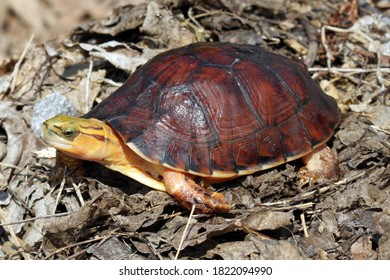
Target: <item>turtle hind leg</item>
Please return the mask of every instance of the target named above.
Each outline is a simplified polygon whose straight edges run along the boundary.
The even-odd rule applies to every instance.
[[[196,183],[191,177],[184,173],[178,171],[170,170],[166,170],[163,174],[164,181],[166,189],[168,193],[176,198],[184,207],[190,210],[194,204],[195,206],[195,211],[199,213],[228,212],[231,208],[230,204],[226,201],[225,197],[220,193],[215,192],[211,192],[202,187]]]
[[[305,166],[299,170],[298,175],[300,177],[301,183],[305,184],[311,181],[321,183],[338,180],[340,176],[340,171],[338,159],[336,157],[329,147],[325,144],[316,148],[309,154],[303,157],[302,159]]]

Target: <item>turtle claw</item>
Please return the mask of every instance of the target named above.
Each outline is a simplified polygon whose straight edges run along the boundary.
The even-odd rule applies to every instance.
[[[195,205],[195,213],[204,213],[227,212],[231,209],[231,205],[227,201],[223,194],[215,192],[211,192],[202,187],[186,174],[182,173],[178,171],[169,170],[164,172],[164,182],[168,193],[173,196],[180,202],[182,206],[189,210]]]

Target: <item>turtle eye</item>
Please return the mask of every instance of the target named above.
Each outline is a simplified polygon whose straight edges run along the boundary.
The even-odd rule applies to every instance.
[[[77,137],[77,132],[75,128],[71,127],[67,127],[62,130],[63,137],[64,136],[69,139],[73,139],[76,135]]]

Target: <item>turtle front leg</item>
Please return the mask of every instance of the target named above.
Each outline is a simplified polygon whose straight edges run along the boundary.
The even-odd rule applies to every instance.
[[[325,144],[320,146],[315,149],[309,154],[303,157],[302,159],[305,166],[299,170],[298,175],[302,183],[305,184],[309,182],[310,180],[314,182],[323,183],[329,181],[339,180],[340,173],[339,164],[338,160],[334,154],[328,146]]]
[[[53,185],[60,181],[69,175],[73,177],[85,177],[85,161],[68,155],[58,150],[56,152],[56,162],[55,166],[51,170],[49,176],[49,182],[53,184]]]
[[[184,207],[190,210],[194,204],[196,208],[195,211],[199,213],[228,212],[231,207],[227,202],[224,196],[220,193],[215,192],[211,192],[202,187],[196,183],[194,181],[191,177],[184,173],[178,171],[170,170],[166,170],[163,174],[164,181],[166,189],[168,193],[176,198]]]

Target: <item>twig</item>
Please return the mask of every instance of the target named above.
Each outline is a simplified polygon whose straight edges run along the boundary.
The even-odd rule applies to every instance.
[[[4,163],[0,162],[1,167],[2,166],[11,168],[21,170],[19,171],[24,170],[26,169],[12,164]]]
[[[204,32],[204,27],[195,19],[198,18],[203,17],[208,15],[206,14],[205,14],[194,16],[193,13],[193,7],[190,7],[188,11],[188,18],[199,28],[200,32]]]
[[[62,216],[68,215],[74,213],[72,212],[67,212],[65,213],[59,213],[48,215],[31,218],[18,221],[10,222],[6,223],[2,223],[1,222],[0,227],[12,225],[24,223],[31,222],[39,219],[43,219]]]
[[[336,185],[343,185],[350,182],[355,180],[359,178],[364,176],[366,174],[365,170],[364,172],[359,173],[343,179],[338,181],[338,182],[333,183]]]
[[[184,229],[179,245],[178,249],[175,256],[174,260],[177,260],[179,256],[180,252],[182,248],[182,246],[187,235],[189,226],[195,210],[195,205],[193,205],[189,216],[188,221]]]
[[[308,191],[290,198],[275,202],[256,204],[260,206],[271,207],[277,207],[278,210],[302,209],[306,209],[311,207],[315,204],[312,202],[303,203],[295,205],[290,204],[296,202],[305,200],[317,194],[322,194],[330,190],[333,186],[326,186],[310,191]],[[365,175],[365,172],[362,172],[343,179],[333,183],[336,186],[344,185],[361,177]]]
[[[80,190],[81,184],[76,185],[73,180],[74,179],[70,179],[72,180],[72,185],[80,202],[81,207],[82,206],[86,203],[85,202],[83,198]]]
[[[346,68],[340,68],[334,67],[326,68],[316,67],[312,67],[314,68],[309,68],[308,71],[313,72],[321,72],[340,73],[358,73],[356,74],[363,73],[368,73],[375,72],[379,71],[383,73],[390,73],[390,68],[385,68],[381,67],[381,68],[370,69],[366,69]]]
[[[93,60],[91,59],[89,66],[88,72],[86,80],[86,94],[85,109],[87,113],[89,110],[89,100],[90,96],[91,86],[90,87],[92,73],[93,67]]]
[[[108,84],[116,87],[119,87],[124,84],[122,83],[116,82],[110,79],[106,78],[100,78],[100,80]]]
[[[303,229],[304,235],[305,237],[309,237],[306,224],[304,213],[301,213],[300,217]]]
[[[33,34],[30,38],[25,47],[18,61],[15,65],[15,67],[11,75],[11,79],[10,90],[11,94],[13,93],[16,86],[17,77],[20,69],[20,66],[25,57],[26,54],[33,40],[35,35]]]
[[[390,127],[386,128],[385,126],[385,128],[374,125],[370,125],[370,128],[376,132],[380,132],[390,135]]]
[[[284,210],[294,210],[298,209],[303,210],[313,207],[313,206],[315,203],[314,202],[310,202],[293,205],[281,205],[277,202],[273,202],[275,203],[264,203],[261,205],[266,206],[269,208],[271,206],[275,207],[272,209],[281,211]],[[284,204],[285,201],[281,202]],[[275,205],[272,205],[273,204]]]
[[[64,188],[65,183],[66,179],[64,177],[62,181],[62,183],[61,181],[59,192],[56,198],[55,204],[53,210],[52,214],[54,215],[56,211],[61,195]]]

